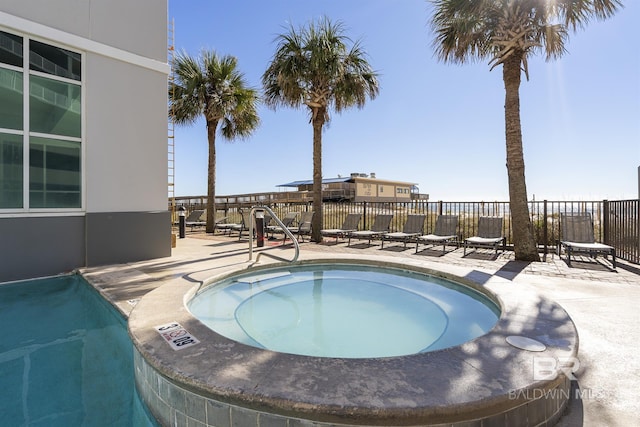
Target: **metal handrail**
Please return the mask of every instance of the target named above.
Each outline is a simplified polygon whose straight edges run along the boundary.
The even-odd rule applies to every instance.
[[[285,234],[292,240],[294,246],[295,252],[293,259],[289,262],[293,262],[297,261],[299,254],[299,243],[291,231],[290,231],[270,208],[266,206],[253,206],[249,213],[250,222],[249,227],[249,261],[252,261],[253,249],[253,234],[254,222],[251,218],[256,210],[266,210],[282,229]],[[286,259],[278,256],[263,252],[260,252],[256,258],[255,263],[257,263],[261,255],[268,256],[283,261],[289,261]]]

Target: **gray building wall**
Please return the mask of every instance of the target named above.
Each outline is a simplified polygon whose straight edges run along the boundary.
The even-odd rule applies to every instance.
[[[85,216],[66,216],[64,217],[39,217],[5,218],[0,219],[0,281],[7,281],[46,276],[68,272],[84,264],[85,256]]]
[[[143,260],[171,255],[170,217],[167,207],[167,11],[166,0],[55,0],[3,0],[0,6],[0,30],[16,33],[83,53],[83,114],[83,206],[81,211],[32,211],[7,214],[0,211],[0,282],[65,273],[78,267]]]

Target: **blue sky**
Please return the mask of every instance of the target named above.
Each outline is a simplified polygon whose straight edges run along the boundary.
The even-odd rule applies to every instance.
[[[476,62],[463,65],[443,64],[435,58],[430,27],[431,4],[424,0],[321,0],[313,2],[295,0],[253,1],[169,0],[169,19],[175,22],[174,46],[196,56],[203,48],[235,56],[250,86],[260,89],[261,78],[275,51],[275,38],[292,24],[297,28],[326,14],[332,21],[342,20],[349,38],[361,40],[373,68],[379,73],[380,95],[362,108],[333,115],[323,134],[323,177],[374,172],[378,178],[417,183],[422,193],[428,193],[431,200],[457,201],[488,200],[508,201],[504,124],[504,89],[500,67],[491,71],[486,63]],[[542,55],[529,59],[530,81],[524,78],[520,90],[524,150],[528,196],[540,200],[613,200],[637,198],[640,160],[640,50],[636,31],[640,20],[640,2],[627,0],[624,8],[608,21],[595,21],[570,36],[565,56],[547,63]],[[260,106],[261,125],[249,139],[230,142],[217,138],[217,196],[281,190],[276,185],[312,177],[312,130],[306,110],[281,108],[276,111]],[[204,119],[193,126],[175,128],[175,196],[206,195],[207,141]]]

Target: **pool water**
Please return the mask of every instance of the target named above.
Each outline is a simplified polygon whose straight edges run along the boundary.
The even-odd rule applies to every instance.
[[[0,285],[0,322],[3,326],[0,344],[0,387],[2,391],[0,402],[0,426],[157,426],[135,391],[133,364],[133,349],[123,317],[111,306],[79,275],[53,278]]]
[[[187,305],[191,313],[210,328],[226,337],[245,344],[280,352],[321,357],[365,358],[401,356],[437,350],[461,344],[488,332],[496,323],[500,312],[495,303],[479,292],[451,281],[419,273],[395,269],[353,265],[313,265],[259,271],[255,273],[238,275],[211,286],[196,295]]]

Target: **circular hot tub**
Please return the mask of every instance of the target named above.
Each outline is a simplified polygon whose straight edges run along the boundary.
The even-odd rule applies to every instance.
[[[536,425],[555,422],[561,415],[569,399],[571,374],[562,363],[577,357],[578,335],[572,320],[559,305],[531,292],[515,289],[508,281],[482,285],[437,271],[397,264],[393,259],[380,257],[372,260],[342,258],[300,261],[294,264],[275,264],[258,267],[244,265],[195,286],[188,277],[178,278],[145,295],[130,314],[129,328],[134,346],[135,373],[138,390],[154,415],[165,425],[183,422],[211,426],[256,425],[372,426],[463,425],[490,423],[498,425]],[[330,353],[330,357],[273,345],[270,333],[290,328],[304,317],[335,317],[331,302],[317,300],[331,297],[338,285],[331,277],[349,275],[357,288],[348,298],[366,301],[365,315],[360,319],[334,322],[345,327],[354,323],[375,324],[373,331],[356,331],[354,336],[375,335],[385,324],[376,320],[379,305],[398,305],[390,311],[411,313],[377,340],[383,343],[414,327],[410,324],[434,321],[434,326],[418,332],[417,344],[386,354]],[[437,296],[445,288],[454,288],[493,314],[494,320],[479,321],[466,304],[451,311],[448,300]],[[226,308],[196,316],[191,312],[199,296],[227,287],[234,302],[202,303]],[[476,333],[459,337],[456,342],[443,339],[454,318],[469,316],[466,329],[477,329]],[[215,316],[232,323],[246,335],[248,343],[205,324]],[[334,332],[314,331],[324,327],[312,322],[299,336],[316,336],[317,342],[334,340]],[[392,290],[388,282],[368,277],[369,272],[380,270],[394,274]],[[314,292],[318,271],[328,277],[327,294]],[[260,308],[273,303],[284,315],[274,321]],[[306,278],[277,279],[299,269],[310,275]],[[402,284],[412,278],[437,283],[413,285]],[[344,315],[350,315],[354,303],[342,302]],[[333,274],[322,270],[327,263],[341,272]],[[541,346],[515,346],[523,342],[535,342]],[[293,286],[296,281],[308,283],[301,287]],[[432,312],[427,321],[421,311]],[[306,295],[293,304],[296,294]],[[250,305],[259,306],[255,313]]]
[[[500,314],[497,304],[483,293],[454,281],[425,274],[385,267],[357,264],[317,264],[279,267],[236,275],[209,286],[195,295],[186,305],[194,316],[217,333],[244,344],[279,352],[320,357],[367,358],[400,356],[437,350],[462,344],[486,333],[496,324]]]

